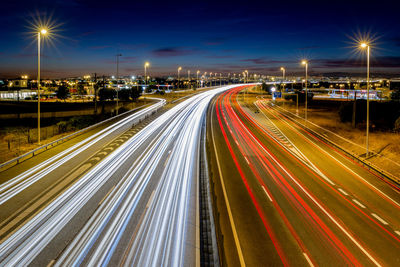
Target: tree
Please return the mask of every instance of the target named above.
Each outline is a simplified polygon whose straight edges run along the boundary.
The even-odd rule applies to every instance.
[[[113,89],[108,89],[102,88],[104,89],[100,89],[98,93],[100,100],[100,101],[109,100],[107,99],[111,100],[115,98],[116,96],[116,91]]]
[[[131,97],[133,101],[135,101],[140,97],[142,92],[141,88],[136,87],[132,87],[131,90]]]
[[[60,85],[57,90],[56,95],[58,99],[63,99],[65,101],[66,98],[68,98],[69,92],[69,91],[68,87],[64,85]]]

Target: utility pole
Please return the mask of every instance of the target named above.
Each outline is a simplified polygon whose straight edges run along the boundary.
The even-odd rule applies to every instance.
[[[94,111],[95,115],[97,115],[97,93],[98,89],[97,80],[97,73],[94,73],[94,87],[93,85],[94,93],[94,98],[95,102],[94,100],[95,104]]]
[[[119,57],[123,55],[122,54],[118,54],[116,55],[117,59],[117,73],[116,78],[117,84],[116,82],[117,88],[117,94],[116,109],[116,115],[118,115],[119,104],[118,102],[119,98],[118,94],[119,88],[118,84],[119,82]]]

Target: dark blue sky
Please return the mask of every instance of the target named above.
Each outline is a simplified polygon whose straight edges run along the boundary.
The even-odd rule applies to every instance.
[[[363,65],[365,56],[356,53],[350,37],[356,37],[358,32],[365,33],[378,37],[372,50],[372,71],[376,73],[400,73],[400,4],[393,0],[367,1],[266,1],[181,1],[77,1],[16,1],[2,0],[1,5],[0,25],[2,29],[0,45],[0,76],[16,76],[26,73],[36,76],[36,49],[34,38],[27,34],[31,14],[35,17],[52,17],[59,25],[60,35],[53,45],[45,44],[43,50],[43,77],[79,76],[96,72],[100,74],[115,74],[115,54],[121,53],[120,75],[133,75],[142,74],[145,60],[151,63],[150,74],[173,74],[178,66],[195,71],[241,72],[246,69],[253,73],[278,74],[280,66],[286,66],[288,74],[302,71],[299,61],[303,58],[310,59],[310,68],[313,73],[346,72],[364,72]]]

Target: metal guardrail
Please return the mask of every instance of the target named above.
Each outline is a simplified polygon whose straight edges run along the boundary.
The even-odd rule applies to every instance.
[[[66,136],[46,144],[41,146],[22,155],[0,164],[0,170],[9,165],[13,163],[18,164],[22,161],[27,159],[30,155],[32,157],[41,152],[48,149],[49,147],[53,147],[59,144],[90,130],[94,129],[106,123],[119,118],[127,115],[152,104],[146,104],[146,105],[127,111],[118,115],[97,123]],[[163,101],[161,100],[160,102],[152,105],[162,104],[156,108],[157,112],[161,107],[165,105],[165,100]],[[151,109],[147,114],[143,114],[143,117],[147,117],[149,113],[155,112]]]
[[[368,168],[368,169],[373,171],[384,178],[385,178],[399,185],[400,185],[400,178],[399,178],[384,170],[378,167],[365,159],[360,158],[359,156],[347,150],[338,144],[337,144],[328,138],[312,129],[308,127],[287,115],[283,114],[285,116],[289,119],[297,124],[301,127],[310,131],[321,139],[335,147],[351,157],[354,160],[362,164],[363,166]],[[304,120],[304,119],[294,114],[279,107],[281,109],[284,111],[289,113],[299,118]]]

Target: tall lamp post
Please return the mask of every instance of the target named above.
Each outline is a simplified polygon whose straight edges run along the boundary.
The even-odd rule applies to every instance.
[[[178,89],[180,89],[180,72],[182,69],[182,67],[178,67]]]
[[[123,55],[122,54],[118,54],[116,55],[117,61],[117,65],[116,82],[117,87],[116,89],[117,93],[116,110],[116,115],[118,115],[119,104],[118,100],[119,102],[119,85],[118,87],[119,79],[119,57]]]
[[[282,81],[281,91],[284,91],[282,89],[285,89],[283,87],[283,83],[285,79],[285,69],[286,68],[282,67],[280,69],[282,72]]]
[[[199,76],[200,70],[197,70],[196,75],[197,73],[196,84],[198,88],[199,86]]]
[[[308,100],[308,90],[307,86],[308,80],[307,82],[308,78],[308,61],[304,60],[302,61],[302,65],[305,65],[305,89],[306,93],[305,98],[305,119],[307,122],[307,116]]]
[[[38,96],[38,144],[42,143],[41,142],[40,122],[40,71],[41,73],[40,67],[40,63],[41,55],[40,57],[41,47],[41,38],[47,34],[47,30],[46,29],[42,29],[38,31],[38,74],[37,78]]]
[[[212,87],[212,72],[210,72],[210,87]]]
[[[188,89],[190,89],[190,70],[188,70]]]
[[[148,79],[147,74],[147,69],[150,65],[149,62],[145,62],[144,67],[145,82],[145,87],[147,90],[147,77]]]
[[[369,93],[370,83],[369,79],[370,73],[370,45],[369,45],[366,43],[362,43],[360,44],[361,48],[367,48],[367,112],[366,131],[366,159],[369,155]]]

